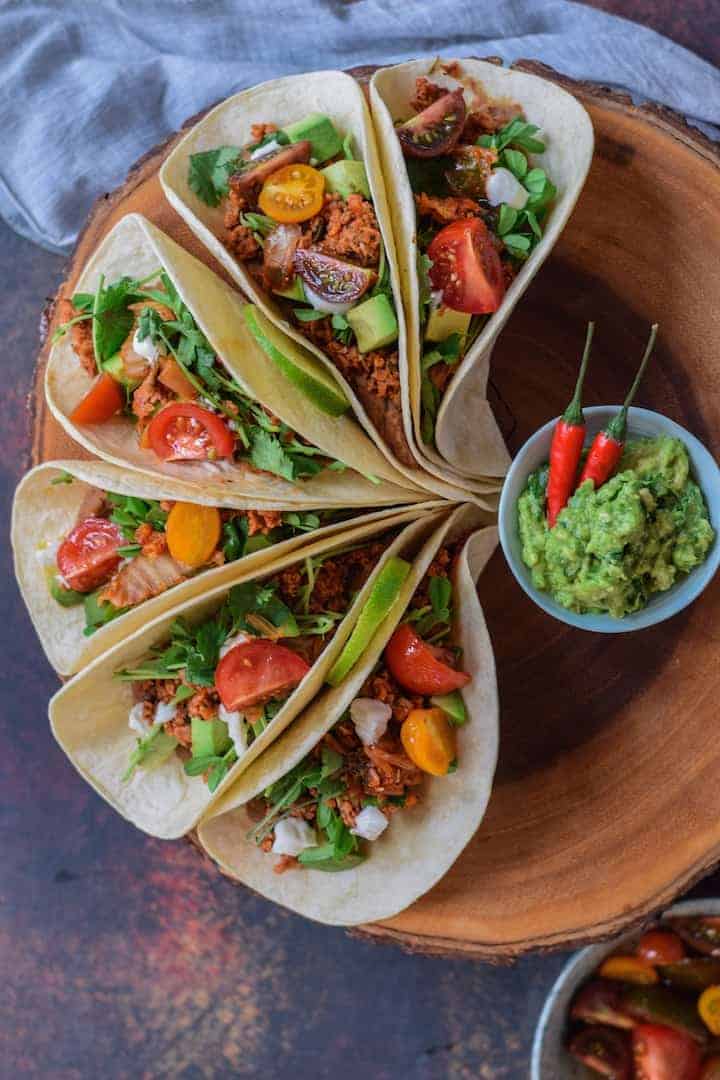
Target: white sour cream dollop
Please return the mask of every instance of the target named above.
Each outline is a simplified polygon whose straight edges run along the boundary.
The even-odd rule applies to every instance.
[[[297,856],[305,849],[316,846],[317,842],[315,831],[306,820],[290,817],[281,820],[275,825],[274,834],[274,841],[271,849],[273,853],[282,855]]]

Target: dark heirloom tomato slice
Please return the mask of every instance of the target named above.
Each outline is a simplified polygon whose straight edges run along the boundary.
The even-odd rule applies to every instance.
[[[374,271],[335,258],[311,249],[300,249],[295,252],[294,262],[295,270],[313,292],[328,302],[353,304],[360,299],[375,281],[376,275]]]
[[[494,312],[499,308],[506,290],[501,260],[486,226],[480,218],[468,218],[455,221],[440,230],[429,245],[427,253],[432,262],[428,275],[434,288],[441,291],[443,304],[456,311],[474,314],[486,314]]]
[[[466,116],[466,108],[462,88],[458,89],[443,95],[421,112],[397,128],[397,133],[404,155],[425,158],[436,157],[446,153],[454,147],[460,137]]]
[[[685,956],[685,948],[680,937],[673,933],[659,930],[647,931],[641,938],[636,949],[638,955],[653,964],[670,964],[682,960]]]
[[[632,1061],[629,1036],[611,1028],[599,1026],[592,1026],[579,1031],[571,1040],[568,1046],[569,1053],[585,1064],[597,1074],[616,1080],[632,1080]]]
[[[701,1069],[701,1053],[696,1043],[686,1034],[661,1025],[653,1024],[640,1024],[633,1029],[632,1036],[633,1056],[637,1075],[644,1080],[699,1080]]]
[[[452,668],[437,656],[438,650],[427,644],[407,623],[403,623],[394,632],[385,650],[385,660],[391,673],[400,685],[413,693],[424,695],[438,695],[447,694],[468,684],[471,680],[470,675]]]
[[[619,984],[609,979],[595,979],[584,985],[574,998],[570,1012],[571,1018],[590,1024],[608,1025],[625,1029],[631,1029],[635,1021],[621,1010],[621,990]]]
[[[444,175],[445,179],[453,194],[457,196],[484,200],[486,196],[486,181],[492,171],[493,164],[497,162],[497,155],[495,151],[476,146],[459,146],[451,152]]]
[[[116,550],[123,545],[124,539],[118,526],[104,518],[90,517],[76,525],[59,546],[56,560],[59,573],[69,588],[79,592],[90,592],[107,582],[120,564],[121,557]]]
[[[207,409],[189,402],[178,402],[166,406],[153,417],[148,429],[148,438],[153,451],[163,460],[199,460],[232,457],[235,445],[235,438],[225,421]]]
[[[286,166],[296,163],[305,163],[310,160],[311,152],[311,143],[306,139],[290,145],[282,147],[249,163],[232,177],[234,187],[240,191],[246,191],[262,183],[273,173]]]
[[[701,1072],[699,1080],[720,1080],[720,1056],[715,1055],[705,1061]]]
[[[667,919],[668,924],[684,941],[694,949],[706,955],[720,957],[720,917],[712,916],[674,916]]]
[[[300,656],[285,646],[265,639],[257,639],[239,644],[233,648],[220,660],[215,673],[215,686],[225,709],[232,711],[259,704],[274,698],[280,698],[299,684],[310,669],[310,665]]]

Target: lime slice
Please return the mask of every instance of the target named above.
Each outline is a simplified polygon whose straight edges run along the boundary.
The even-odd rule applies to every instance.
[[[351,406],[341,388],[319,360],[283,333],[255,305],[247,304],[244,308],[244,315],[247,326],[255,340],[269,358],[273,360],[286,378],[305,396],[326,414],[335,417],[343,415]]]
[[[389,612],[398,597],[400,589],[412,568],[408,562],[392,555],[382,568],[372,588],[369,596],[343,649],[325,680],[331,686],[336,687],[344,680],[358,661],[382,622]]]
[[[448,716],[450,723],[454,726],[458,727],[464,725],[468,719],[466,706],[462,697],[459,691],[454,691],[445,695],[438,695],[431,697],[432,704],[441,708]]]

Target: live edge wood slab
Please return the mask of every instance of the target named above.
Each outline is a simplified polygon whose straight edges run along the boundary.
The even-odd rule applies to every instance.
[[[609,637],[572,630],[543,615],[516,586],[499,552],[482,578],[480,591],[496,652],[501,704],[501,749],[494,791],[484,823],[458,862],[434,890],[396,918],[355,932],[421,952],[506,960],[531,949],[560,947],[598,939],[643,920],[720,862],[720,664],[720,581],[716,581],[690,609],[655,629]],[[492,371],[493,400],[512,451],[568,402],[587,320],[596,321],[596,343],[586,395],[587,405],[620,401],[630,381],[651,321],[661,323],[660,342],[638,403],[663,412],[691,430],[717,455],[720,444],[720,149],[679,117],[660,107],[634,104],[627,96],[562,77],[537,62],[521,61],[515,67],[558,81],[588,108],[597,136],[594,162],[581,200],[557,247],[520,304],[494,351]],[[71,260],[62,290],[68,290],[102,237],[125,212],[140,211],[209,264],[218,267],[163,198],[157,173],[178,134],[142,157],[121,187],[97,201]],[[40,352],[33,403],[34,462],[82,454],[48,414],[41,391],[46,347]],[[372,68],[352,72],[366,82]]]

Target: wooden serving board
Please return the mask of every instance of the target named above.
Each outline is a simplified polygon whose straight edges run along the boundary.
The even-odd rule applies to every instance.
[[[359,932],[418,951],[507,960],[529,949],[558,947],[598,939],[642,920],[720,862],[720,580],[715,581],[696,604],[667,623],[636,634],[595,635],[568,628],[543,614],[518,588],[498,552],[482,579],[480,590],[496,652],[501,703],[501,751],[494,792],[483,825],[459,861],[436,888],[400,916]],[[520,61],[516,67],[559,81],[587,106],[596,129],[596,155],[583,196],[558,245],[517,308],[493,353],[493,398],[512,450],[568,402],[588,319],[598,324],[586,404],[605,404],[621,400],[634,372],[651,322],[661,323],[660,342],[637,403],[665,413],[692,431],[717,455],[720,445],[720,149],[672,113],[654,106],[636,107],[628,97],[591,85],[575,83],[534,62]],[[216,269],[211,258],[163,198],[157,173],[177,135],[138,161],[120,188],[97,201],[68,268],[67,290],[106,231],[126,212],[140,211]],[[60,429],[46,409],[41,389],[46,349],[40,353],[33,409],[35,461],[83,454]],[[370,69],[353,72],[366,81]]]

